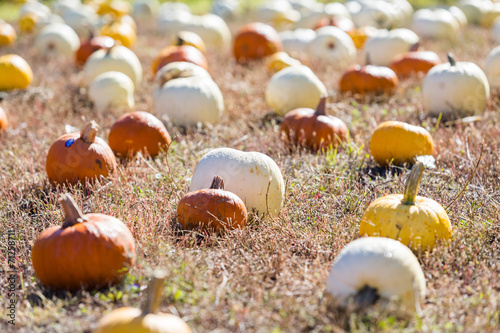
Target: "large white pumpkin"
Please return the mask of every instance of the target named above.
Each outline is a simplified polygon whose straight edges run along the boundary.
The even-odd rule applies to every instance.
[[[356,56],[356,48],[352,39],[349,35],[337,27],[331,26],[326,26],[316,31],[316,36],[307,46],[309,57],[319,59],[330,63],[334,63],[340,66],[344,66],[351,63]]]
[[[126,75],[120,72],[111,71],[100,74],[96,77],[90,86],[89,91],[89,98],[94,104],[96,111],[101,112],[110,107],[117,106],[125,106],[131,108],[134,106],[134,85],[131,79]]]
[[[484,15],[493,9],[493,5],[492,1],[488,0],[463,0],[458,2],[458,7],[460,8],[467,18],[467,21],[472,24],[480,24],[482,20]]]
[[[412,30],[402,28],[400,29],[396,29],[389,31],[383,30],[379,30],[376,36],[369,38],[365,43],[363,47],[364,59],[369,60],[370,64],[380,66],[387,66],[399,55],[408,51],[411,47],[413,45],[419,42],[419,38]]]
[[[201,123],[207,123],[214,124],[219,121],[224,109],[224,102],[222,94],[219,88],[208,73],[202,68],[196,65],[185,62],[175,62],[165,65],[157,74],[157,81],[161,86],[155,89],[154,96],[154,104],[155,110],[158,116],[170,119],[174,124],[182,126],[191,126]]]
[[[224,180],[225,190],[232,192],[239,196],[245,203],[248,211],[255,210],[262,214],[269,214],[272,218],[280,212],[285,192],[285,187],[283,178],[279,168],[271,158],[264,154],[257,152],[245,152],[229,148],[219,148],[211,151],[204,155],[197,165],[191,181],[190,191],[209,188],[214,176],[219,176]]]
[[[280,32],[279,35],[282,42],[283,50],[293,56],[294,55],[298,56],[302,55],[307,54],[308,45],[311,41],[315,39],[316,35],[315,31],[311,29],[297,29],[295,30],[288,30]]]
[[[199,16],[192,16],[191,22],[185,27],[185,30],[194,32],[201,37],[208,48],[220,49],[221,48],[227,48],[231,41],[231,33],[228,26],[222,18],[214,14],[207,14]]]
[[[427,113],[433,116],[438,116],[441,112],[445,118],[450,118],[461,117],[481,113],[485,110],[490,94],[490,90],[487,77],[484,73],[476,64],[469,62],[456,62],[450,57],[448,63],[439,64],[431,69],[427,74],[423,82],[422,87],[423,105]]]
[[[90,36],[91,32],[97,25],[99,21],[99,17],[96,13],[94,8],[90,6],[86,5],[81,5],[76,8],[69,8],[64,11],[62,15],[65,22],[67,24],[73,28],[77,34],[83,38],[86,38]]]
[[[336,306],[347,306],[349,302],[361,292],[367,291],[367,287],[375,290],[378,296],[385,300],[393,300],[400,304],[399,309],[403,312],[415,312],[421,314],[420,304],[424,301],[426,289],[425,282],[425,277],[417,259],[409,248],[396,240],[380,237],[365,237],[356,240],[346,245],[335,258],[328,277],[325,293]]]
[[[315,109],[322,97],[327,95],[327,91],[325,86],[307,66],[299,65],[301,66],[293,66],[285,68],[273,75],[266,88],[265,97],[266,103],[278,114],[283,115],[291,110],[299,108],[308,108]]]
[[[142,67],[139,60],[133,51],[121,45],[117,45],[108,50],[102,49],[95,52],[87,59],[84,68],[84,82],[86,86],[90,85],[97,76],[105,72],[112,71],[116,71],[121,72],[129,76],[136,87],[142,82]]]
[[[500,46],[498,46],[491,50],[486,59],[484,70],[489,82],[490,88],[498,90],[500,87]]]
[[[415,12],[413,19],[413,30],[420,36],[428,38],[445,39],[456,39],[460,26],[458,21],[451,12],[443,8],[436,8],[430,9],[422,9]]]
[[[80,40],[74,29],[63,23],[52,23],[41,29],[36,38],[35,45],[38,51],[42,54],[47,55],[64,56],[69,57],[73,55],[80,46]]]

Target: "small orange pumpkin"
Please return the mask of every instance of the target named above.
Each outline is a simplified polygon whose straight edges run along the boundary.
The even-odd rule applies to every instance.
[[[301,108],[293,110],[287,113],[281,125],[280,131],[285,142],[302,147],[305,147],[313,151],[319,151],[330,148],[337,148],[340,142],[347,142],[348,134],[348,130],[346,124],[338,118],[327,114],[326,109],[326,97],[322,97],[316,110],[305,108]]]
[[[194,191],[186,194],[180,201],[177,209],[178,221],[184,229],[194,229],[199,228],[219,233],[225,230],[241,229],[245,227],[248,219],[247,210],[245,204],[236,194],[224,190],[224,182],[221,177],[215,176],[210,188]]]
[[[94,52],[101,49],[111,49],[115,44],[115,40],[108,36],[92,36],[82,43],[80,47],[75,54],[75,61],[77,65],[82,66],[84,65],[86,61],[92,54]]]
[[[17,35],[15,30],[12,25],[9,24],[5,22],[4,23],[0,23],[0,46],[8,46],[13,44],[17,38]]]
[[[2,107],[0,107],[0,133],[5,131],[7,129],[9,122],[8,123],[8,118],[6,113]]]
[[[159,154],[160,149],[167,150],[171,142],[171,137],[161,121],[153,115],[147,112],[139,111],[126,114],[117,119],[110,131],[108,141],[111,148],[118,156],[131,157],[140,152],[147,154],[153,157]]]
[[[100,288],[119,282],[133,263],[135,254],[135,241],[130,231],[124,223],[114,217],[102,214],[83,214],[70,194],[63,194],[59,199],[65,214],[63,226],[53,226],[43,231],[34,243],[31,254],[34,271],[41,283],[51,289],[76,290],[81,288],[92,289]]]
[[[405,78],[414,75],[425,74],[433,67],[441,63],[439,56],[435,52],[429,51],[418,51],[418,43],[411,48],[409,52],[403,54],[395,58],[389,66],[397,75],[400,78]]]
[[[152,66],[152,71],[155,75],[161,68],[169,63],[174,62],[189,62],[197,65],[207,70],[208,70],[208,63],[205,57],[202,52],[198,49],[194,47],[189,45],[173,46],[171,45],[161,50],[159,54],[153,61]]]
[[[393,94],[399,82],[397,75],[392,69],[382,66],[366,65],[364,66],[356,65],[346,71],[341,78],[339,85],[340,91],[344,93],[348,92],[364,94],[377,94],[382,93]]]
[[[334,26],[349,34],[351,34],[355,32],[356,28],[353,22],[348,18],[342,16],[338,16],[336,17],[326,17],[321,19],[317,22],[313,28],[313,30],[317,30],[323,27],[328,26]]]
[[[112,150],[104,140],[96,136],[99,127],[94,121],[90,121],[79,134],[78,132],[63,135],[56,140],[50,148],[47,157],[46,166],[46,170],[49,180],[54,184],[61,184],[65,183],[74,184],[80,182],[84,183],[88,180],[92,180],[101,176],[106,177],[116,170],[116,160]]]
[[[234,40],[233,53],[236,60],[241,63],[250,60],[260,59],[271,55],[282,50],[282,45],[281,40],[277,32],[272,26],[262,23],[257,22],[255,23],[251,23],[242,27],[239,31]]]

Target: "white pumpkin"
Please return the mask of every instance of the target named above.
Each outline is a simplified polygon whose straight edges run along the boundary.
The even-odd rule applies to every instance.
[[[368,1],[348,1],[345,5],[350,14],[355,25],[359,27],[364,26],[373,26],[379,28],[391,28],[396,18],[397,11],[388,3],[384,1],[374,0]]]
[[[500,44],[500,19],[497,19],[494,23],[491,30],[491,35],[492,39],[495,43]]]
[[[462,28],[466,27],[468,23],[467,18],[464,13],[461,9],[455,6],[450,6],[448,7],[443,7],[446,9],[453,15],[459,24],[460,28]]]
[[[487,77],[484,73],[476,64],[469,62],[456,62],[450,54],[449,56],[449,62],[437,65],[428,72],[423,82],[422,87],[423,105],[427,113],[433,116],[438,116],[441,112],[445,118],[451,118],[467,116],[483,112],[485,110],[490,94],[490,90]]]
[[[496,90],[500,89],[500,46],[498,46],[491,50],[486,59],[484,70],[491,88]]]
[[[496,20],[500,17],[500,3],[496,2],[493,2],[491,7],[487,11],[483,12],[483,15],[481,16],[480,25],[483,27],[487,28],[491,28]]]
[[[369,60],[370,64],[380,66],[388,66],[393,60],[397,56],[408,51],[415,44],[419,42],[419,38],[412,30],[402,28],[400,29],[395,29],[390,31],[384,30],[379,30],[376,35],[368,39],[363,46],[364,60]]]
[[[185,30],[193,32],[197,34],[201,37],[208,48],[212,48],[220,50],[220,48],[225,48],[229,47],[231,40],[231,33],[228,26],[222,18],[214,14],[206,14],[199,16],[192,16],[191,22],[187,25]]]
[[[453,16],[451,12],[443,8],[427,8],[416,11],[413,20],[413,31],[417,33],[420,36],[428,38],[443,39],[455,39],[459,31],[460,27],[459,23],[455,17]]]
[[[96,77],[90,86],[89,91],[89,98],[94,104],[96,111],[101,112],[113,106],[126,106],[130,108],[134,107],[134,85],[131,79],[126,75],[120,72],[112,71],[100,74]]]
[[[138,0],[134,2],[133,9],[132,13],[135,18],[144,19],[148,19],[153,17],[158,9],[160,5],[158,1],[159,0]]]
[[[458,6],[462,11],[465,15],[469,23],[479,25],[482,19],[484,14],[492,10],[494,4],[489,0],[463,0],[458,3]]]
[[[52,3],[52,11],[57,14],[61,15],[68,9],[72,9],[80,7],[82,3],[81,2],[80,0],[57,0]]]
[[[293,66],[285,68],[273,75],[266,87],[265,98],[267,104],[279,115],[285,115],[288,111],[299,108],[308,108],[315,109],[322,97],[327,95],[327,91],[325,86],[316,76],[308,66],[301,65],[299,66]]]
[[[279,35],[282,42],[283,50],[291,55],[303,55],[307,54],[308,45],[316,36],[316,32],[311,29],[297,29],[295,30],[289,30],[280,32]]]
[[[248,211],[255,210],[261,214],[268,214],[274,218],[280,211],[284,199],[285,189],[284,181],[280,170],[274,161],[267,155],[257,152],[245,152],[229,148],[218,148],[211,151],[204,155],[197,165],[191,181],[190,191],[192,191],[209,188],[214,176],[219,176],[224,180],[225,190],[229,191],[234,193],[242,199],[246,206]]]
[[[33,14],[39,18],[43,18],[48,16],[52,13],[51,12],[50,8],[43,4],[39,2],[26,2],[20,9],[19,17],[23,17],[27,14]]]
[[[342,16],[347,18],[352,19],[352,18],[349,12],[345,6],[341,3],[337,2],[333,2],[331,3],[325,4],[324,8],[324,12],[330,17]]]
[[[179,31],[186,30],[186,26],[192,21],[192,15],[189,10],[189,7],[185,9],[183,5],[178,7],[174,6],[170,8],[172,4],[186,5],[182,3],[172,3],[166,2],[160,6],[159,13],[157,17],[157,27],[158,31],[164,33],[168,35],[167,37],[175,34]],[[166,7],[166,5],[170,5]]]
[[[67,24],[75,30],[80,37],[85,38],[89,37],[94,27],[96,27],[99,21],[99,18],[93,7],[86,5],[81,5],[76,8],[69,8],[63,12],[63,18],[66,24]]]
[[[36,38],[35,45],[38,51],[42,54],[52,56],[64,56],[68,57],[72,56],[80,46],[80,40],[74,29],[63,23],[54,23],[48,25],[41,29]]]
[[[86,86],[90,85],[97,76],[105,72],[112,71],[116,71],[121,72],[129,76],[136,87],[142,82],[142,67],[139,60],[133,51],[121,45],[117,45],[108,50],[102,49],[95,52],[87,59],[84,69],[84,83]]]
[[[215,0],[212,5],[211,9],[211,13],[217,15],[225,20],[230,20],[234,19],[239,16],[241,9],[240,4],[238,0]]]
[[[357,296],[372,289],[381,299],[394,301],[401,305],[399,309],[403,312],[411,312],[421,314],[420,304],[424,301],[426,289],[425,282],[425,277],[417,259],[409,248],[396,240],[380,237],[365,237],[356,240],[346,245],[335,258],[328,277],[325,293],[334,305],[344,307]]]
[[[329,16],[325,11],[325,5],[317,3],[307,11],[302,13],[300,19],[296,24],[296,28],[303,29],[310,29],[314,28],[318,21]]]
[[[182,126],[192,126],[201,123],[205,123],[216,124],[220,119],[224,109],[224,102],[222,94],[219,88],[208,73],[202,68],[196,65],[189,63],[174,62],[166,65],[156,74],[157,81],[161,86],[154,91],[154,106],[157,116],[170,119],[174,124]]]
[[[352,39],[347,33],[336,27],[332,26],[326,26],[316,31],[316,37],[307,45],[308,53],[310,57],[337,64],[340,66],[344,66],[351,63],[356,56],[356,48]]]

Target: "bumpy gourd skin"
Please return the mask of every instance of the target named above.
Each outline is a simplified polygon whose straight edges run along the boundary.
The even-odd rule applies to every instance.
[[[402,203],[403,199],[403,194],[393,194],[378,199],[371,203],[361,220],[360,231],[360,235],[377,236],[395,239],[415,250],[431,250],[436,244],[436,240],[441,239],[449,239],[452,233],[450,221],[445,210],[440,204],[433,200],[419,196],[416,197],[414,205],[407,205]]]

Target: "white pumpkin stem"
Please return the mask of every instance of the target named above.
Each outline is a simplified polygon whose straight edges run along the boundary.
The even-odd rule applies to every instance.
[[[365,309],[376,303],[380,296],[377,289],[371,287],[367,285],[366,285],[361,289],[360,289],[354,298],[355,305],[356,305],[358,309]]]
[[[419,161],[414,165],[408,178],[405,187],[404,194],[404,198],[402,202],[405,205],[414,205],[420,183],[425,167],[423,163]]]
[[[316,109],[315,114],[315,115],[319,116],[320,115],[327,115],[326,108],[326,102],[327,96],[322,96]]]
[[[419,47],[420,47],[420,43],[418,42],[414,44],[410,47],[409,52],[414,52],[418,51]]]
[[[149,314],[153,314],[157,312],[160,302],[163,290],[164,282],[166,279],[166,272],[163,270],[157,270],[153,273],[153,277],[149,285],[148,290],[147,298],[146,302],[143,307],[142,310],[143,315]]]
[[[87,221],[74,199],[69,193],[65,193],[60,196],[59,202],[61,205],[65,214],[64,221],[62,228],[70,227],[76,224],[81,223]]]
[[[99,128],[98,124],[94,121],[93,120],[87,124],[82,130],[80,135],[80,139],[86,143],[90,144],[95,142],[95,139],[97,135]]]
[[[224,182],[222,178],[218,176],[215,176],[212,183],[210,187],[210,189],[219,189],[224,190]]]
[[[180,78],[185,78],[192,77],[193,73],[191,69],[186,69],[182,70],[175,68],[176,69],[172,69],[167,72],[163,73],[159,78],[158,76],[158,82],[160,86],[160,87],[164,85],[168,81]]]
[[[456,60],[453,54],[454,53],[449,52],[447,55],[448,60],[450,64],[452,67],[456,66]]]

